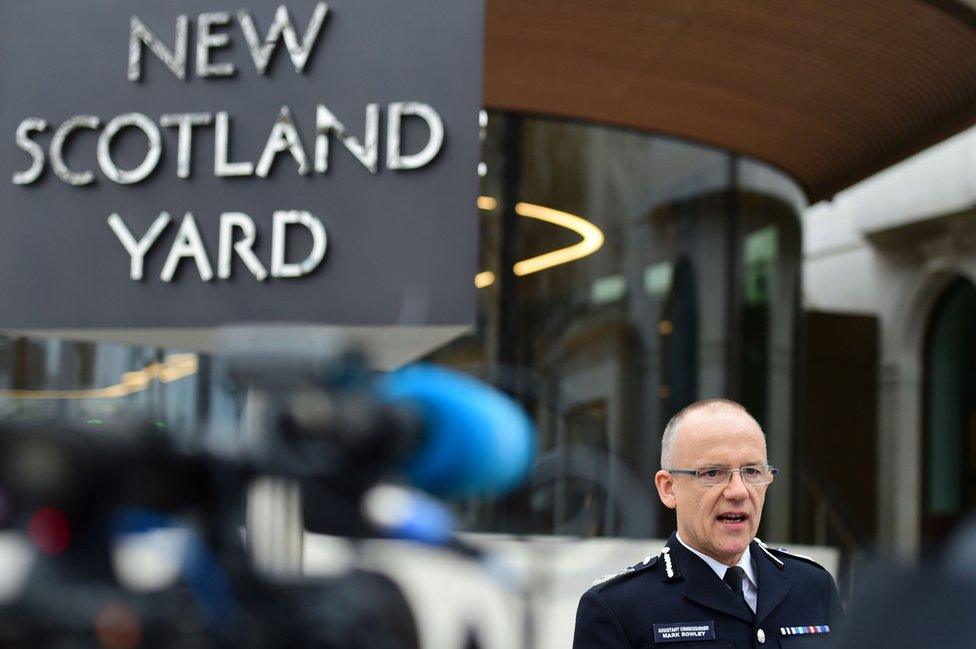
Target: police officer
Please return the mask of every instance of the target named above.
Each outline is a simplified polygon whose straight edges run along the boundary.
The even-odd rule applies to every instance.
[[[767,463],[765,437],[759,425],[740,404],[727,400],[715,399],[694,403],[671,418],[662,437],[661,469],[654,478],[661,501],[676,512],[677,529],[657,556],[649,556],[636,565],[600,579],[581,598],[577,614],[573,649],[647,649],[676,642],[676,649],[703,647],[805,647],[830,646],[831,635],[843,614],[835,584],[829,573],[814,561],[765,546],[756,536],[766,491],[777,471]]]

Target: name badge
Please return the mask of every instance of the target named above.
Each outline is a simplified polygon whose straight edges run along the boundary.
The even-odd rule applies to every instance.
[[[683,623],[653,624],[655,643],[711,640],[715,640],[714,620],[705,622]]]

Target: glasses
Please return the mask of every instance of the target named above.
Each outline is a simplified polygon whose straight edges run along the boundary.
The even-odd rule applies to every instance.
[[[697,469],[667,469],[670,473],[690,475],[694,477],[697,482],[703,485],[710,486],[727,485],[730,481],[733,473],[739,473],[744,483],[750,485],[763,485],[771,483],[780,470],[768,465],[752,465],[734,469],[727,467],[704,467]]]

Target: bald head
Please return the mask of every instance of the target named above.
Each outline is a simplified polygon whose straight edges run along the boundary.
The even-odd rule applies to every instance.
[[[683,422],[690,417],[713,417],[717,418],[730,417],[745,417],[752,421],[762,435],[762,430],[755,418],[740,404],[732,400],[721,398],[716,398],[698,401],[684,408],[672,417],[666,426],[662,437],[661,448],[661,467],[665,469],[673,468],[673,462],[677,437]],[[765,445],[765,437],[763,433],[763,442]]]

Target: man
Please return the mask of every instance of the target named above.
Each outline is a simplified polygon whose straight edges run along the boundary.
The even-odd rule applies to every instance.
[[[759,425],[740,404],[725,399],[713,399],[692,404],[671,418],[662,437],[661,469],[654,477],[661,502],[676,511],[677,529],[659,555],[651,556],[619,573],[602,578],[580,599],[573,649],[648,649],[673,642],[677,649],[700,647],[807,647],[830,646],[831,635],[843,614],[835,584],[829,573],[813,561],[767,547],[756,538],[766,491],[777,471],[767,463],[765,437]]]

